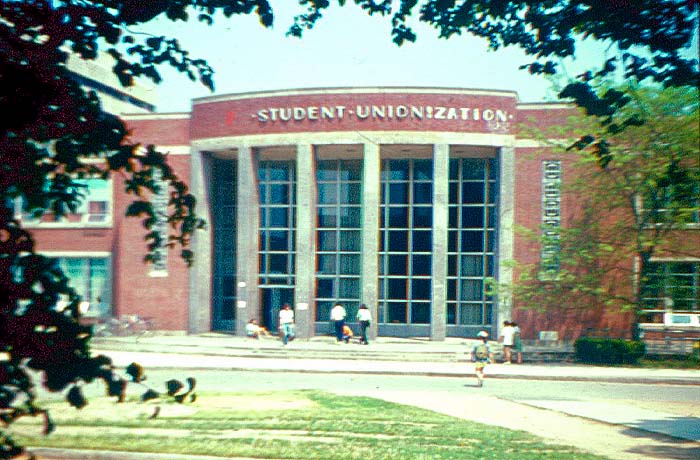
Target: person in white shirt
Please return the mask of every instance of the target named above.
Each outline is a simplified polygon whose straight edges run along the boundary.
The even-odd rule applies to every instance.
[[[344,307],[340,303],[336,303],[332,309],[330,313],[330,318],[334,325],[337,342],[342,342],[343,338],[343,326],[345,325],[346,311]]]
[[[289,340],[293,340],[294,336],[294,312],[291,308],[289,304],[284,304],[282,308],[279,313],[279,323],[282,335],[283,345],[287,345]]]
[[[510,321],[503,321],[503,328],[501,331],[501,337],[504,350],[505,358],[505,364],[512,364],[512,349],[514,344],[515,334],[515,329],[512,325]]]
[[[361,304],[357,313],[357,317],[356,318],[359,322],[361,334],[361,344],[369,345],[367,334],[367,330],[371,322],[371,313],[365,304]]]

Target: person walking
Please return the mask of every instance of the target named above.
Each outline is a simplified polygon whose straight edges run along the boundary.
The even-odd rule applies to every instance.
[[[330,318],[334,325],[335,333],[337,342],[342,342],[343,338],[343,326],[345,325],[346,311],[344,307],[340,303],[336,303],[332,309],[330,313]]]
[[[513,350],[516,355],[516,364],[522,364],[523,360],[523,350],[521,338],[520,329],[516,322],[511,322],[511,325],[514,329],[514,341]]]
[[[360,305],[356,318],[360,325],[361,343],[369,345],[367,334],[367,330],[371,323],[371,312],[364,303]]]
[[[477,379],[477,386],[482,388],[485,377],[485,373],[484,370],[487,364],[492,361],[492,355],[491,350],[488,344],[488,332],[484,331],[480,331],[476,336],[482,341],[475,346],[472,351],[472,361],[475,362],[475,371]]]
[[[288,342],[294,338],[294,312],[291,308],[290,305],[285,303],[279,313],[279,323],[282,336],[283,345],[286,346]]]
[[[501,331],[501,339],[503,346],[505,358],[505,364],[512,364],[512,351],[514,344],[515,330],[510,321],[503,321],[503,327]]]

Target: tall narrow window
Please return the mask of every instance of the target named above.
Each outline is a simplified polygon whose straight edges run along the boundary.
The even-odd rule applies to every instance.
[[[259,262],[259,280],[261,285],[293,286],[295,273],[295,211],[296,203],[295,188],[296,182],[295,163],[291,161],[266,160],[259,163],[258,172],[258,179],[260,206],[260,239]]]
[[[496,159],[487,158],[454,158],[450,160],[449,185],[448,263],[447,282],[447,324],[485,326],[492,324],[493,310],[493,298],[485,294],[485,279],[495,275],[494,256],[496,252],[497,195],[497,179],[498,175]]]
[[[214,246],[213,269],[213,300],[212,325],[215,330],[229,331],[234,329],[236,296],[236,235],[236,229],[238,216],[237,207],[237,164],[235,160],[219,159],[212,158],[212,187],[210,192],[212,201],[211,213]]]
[[[432,202],[433,172],[432,161],[428,159],[387,159],[382,162],[381,183],[379,273],[379,298],[378,319],[380,323],[397,324],[430,324],[431,313],[430,309],[432,293]]]
[[[361,290],[360,284],[361,264],[361,188],[362,160],[319,160],[316,165],[317,175],[317,217],[316,288],[316,321],[328,321],[333,303],[339,301],[345,306],[349,318],[354,318],[360,302]]]
[[[162,171],[158,168],[153,169],[153,180],[157,184],[158,188],[157,192],[152,195],[151,202],[156,218],[156,223],[152,231],[156,233],[160,239],[160,244],[154,249],[154,258],[148,276],[163,277],[168,277],[168,249],[167,245],[168,241],[168,207],[169,197],[168,182],[162,179]]]
[[[561,211],[561,189],[562,167],[560,160],[547,160],[542,162],[542,195],[541,199],[542,221],[541,269],[540,274],[541,279],[553,279],[557,277],[559,272],[560,233]]]

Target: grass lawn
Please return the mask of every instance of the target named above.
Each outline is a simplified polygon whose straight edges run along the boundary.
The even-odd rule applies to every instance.
[[[255,393],[200,394],[193,404],[162,403],[143,403],[133,400],[118,405],[108,398],[91,398],[88,406],[78,411],[57,400],[46,405],[57,426],[56,432],[46,437],[41,435],[41,420],[27,419],[13,425],[11,431],[19,442],[26,446],[208,455],[226,457],[242,457],[276,459],[372,460],[379,459],[404,460],[449,459],[594,460],[603,458],[564,446],[554,445],[529,434],[470,422],[426,410],[370,398],[339,396],[319,391],[308,390]],[[161,408],[157,417],[150,419],[157,407]]]

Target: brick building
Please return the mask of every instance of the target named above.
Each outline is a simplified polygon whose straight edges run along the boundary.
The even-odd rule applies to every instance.
[[[144,232],[138,220],[122,217],[129,201],[118,178],[96,191],[101,203],[87,202],[82,218],[75,222],[34,225],[39,251],[58,257],[70,255],[92,281],[86,297],[93,315],[137,314],[154,318],[158,329],[190,332],[223,331],[243,334],[245,322],[253,318],[275,331],[278,311],[285,302],[295,308],[298,335],[307,336],[329,333],[329,312],[334,302],[343,303],[352,319],[360,303],[367,303],[373,314],[372,335],[441,338],[449,336],[471,337],[484,328],[496,335],[503,320],[515,318],[528,339],[544,329],[563,332],[572,327],[579,332],[587,327],[629,327],[630,316],[597,312],[562,318],[514,310],[512,299],[488,295],[485,285],[491,279],[507,283],[514,278],[509,260],[547,259],[547,248],[534,249],[516,234],[516,226],[557,230],[567,203],[560,193],[561,180],[566,180],[567,164],[534,141],[517,135],[516,124],[528,119],[543,125],[560,123],[573,109],[562,104],[521,104],[515,92],[440,88],[326,88],[223,95],[193,100],[191,113],[126,115],[134,140],[170,152],[169,162],[198,198],[198,211],[209,223],[206,231],[198,232],[193,242],[197,262],[189,271],[173,249],[155,266],[143,264]],[[690,280],[700,290],[698,262],[689,262]]]

